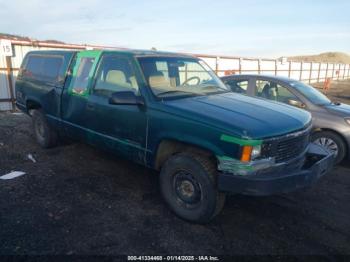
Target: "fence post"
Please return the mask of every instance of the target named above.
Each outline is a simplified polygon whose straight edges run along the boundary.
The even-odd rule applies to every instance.
[[[218,76],[219,64],[219,57],[216,57],[216,66],[215,71]]]
[[[239,59],[239,74],[242,74],[242,60],[244,59],[240,58]]]
[[[12,107],[12,111],[14,111],[16,107],[15,106],[15,99],[13,87],[12,76],[12,63],[11,58],[10,56],[6,56],[6,63],[7,73],[6,73],[8,85],[9,90],[10,94],[11,103]]]
[[[332,81],[334,77],[334,75],[335,63],[333,63],[332,72]]]
[[[327,62],[326,70],[325,81],[327,79],[328,75],[329,63]]]
[[[277,76],[277,60],[275,60],[275,76]]]
[[[343,79],[345,79],[346,69],[346,64],[344,64],[343,75]]]
[[[313,67],[313,62],[311,62],[310,66],[309,79],[309,84],[311,84],[311,80]]]
[[[292,77],[291,76],[291,67],[292,61],[289,61],[288,75],[288,78]]]
[[[341,64],[339,64],[338,73],[337,79],[339,82],[340,74]]]
[[[350,64],[348,64],[348,73],[347,78],[349,78],[350,76]]]
[[[319,84],[320,80],[320,76],[321,68],[322,63],[320,62],[319,61],[318,75],[317,81]]]
[[[261,61],[262,60],[258,59],[258,73],[260,76],[261,72]]]
[[[300,73],[299,80],[302,81],[303,65],[303,63],[301,60],[300,69]]]

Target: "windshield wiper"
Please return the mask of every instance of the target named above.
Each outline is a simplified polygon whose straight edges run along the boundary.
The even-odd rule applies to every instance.
[[[174,93],[181,93],[193,95],[203,95],[199,93],[192,92],[181,90],[167,90],[169,91],[162,92],[157,94],[157,96],[161,96]]]

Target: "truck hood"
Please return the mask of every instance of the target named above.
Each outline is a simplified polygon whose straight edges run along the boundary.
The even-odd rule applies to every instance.
[[[272,137],[282,135],[302,129],[309,125],[311,121],[311,115],[304,110],[299,109],[284,104],[237,94],[231,92],[222,94],[193,97],[168,101],[163,102],[169,107],[176,110],[180,114],[187,118],[192,117],[199,121],[204,122],[208,125],[217,127],[229,133],[243,138],[258,139]]]

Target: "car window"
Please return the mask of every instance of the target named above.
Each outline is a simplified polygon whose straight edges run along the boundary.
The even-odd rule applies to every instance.
[[[44,60],[42,72],[43,76],[47,77],[48,79],[57,80],[58,77],[60,72],[61,67],[63,62],[63,58],[61,57],[49,57]]]
[[[256,96],[280,102],[287,103],[288,103],[288,101],[292,99],[293,100],[299,101],[299,99],[285,87],[273,81],[257,80],[256,83]]]
[[[38,56],[30,55],[28,58],[27,65],[26,63],[25,71],[24,73],[26,77],[34,78],[38,78],[41,76],[42,66],[44,59],[42,56]]]
[[[95,60],[95,58],[91,57],[83,57],[80,59],[80,63],[77,72],[76,76],[73,81],[72,90],[73,93],[81,95],[86,93],[88,87],[89,81],[89,76]]]
[[[128,58],[117,56],[111,55],[107,55],[102,57],[96,78],[96,83],[92,93],[105,96],[110,96],[112,93],[120,91],[131,91],[138,94],[138,85],[135,74],[130,61]]]
[[[25,77],[41,79],[42,80],[51,82],[55,82],[59,80],[59,76],[62,65],[64,60],[63,57],[59,56],[45,56],[33,55],[29,55],[25,69],[23,73]]]
[[[248,80],[231,80],[233,79],[225,81],[224,82],[233,92],[238,93],[246,94],[247,93],[248,85]]]

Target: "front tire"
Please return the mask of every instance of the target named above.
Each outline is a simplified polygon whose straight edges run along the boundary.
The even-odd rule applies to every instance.
[[[203,223],[207,223],[220,212],[224,205],[225,199],[225,194],[218,192],[216,184],[217,173],[215,165],[211,160],[205,157],[188,153],[179,153],[169,158],[163,166],[160,175],[160,185],[162,194],[165,201],[170,207],[173,212],[179,217],[192,222]]]
[[[32,115],[32,119],[35,137],[39,145],[44,148],[49,148],[54,147],[57,143],[57,134],[55,130],[51,127],[49,125],[44,114],[43,114],[41,110],[33,110]]]
[[[331,131],[320,131],[312,135],[312,142],[324,147],[331,151],[335,153],[335,164],[339,164],[344,158],[346,154],[346,145],[342,138],[338,135],[335,133]]]

